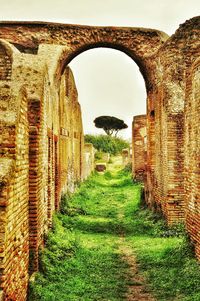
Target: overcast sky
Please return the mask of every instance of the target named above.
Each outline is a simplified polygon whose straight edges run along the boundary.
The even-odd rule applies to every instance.
[[[5,20],[50,21],[76,24],[99,25],[124,26],[154,28],[165,32],[170,35],[173,34],[180,24],[185,22],[185,20],[195,16],[200,15],[200,0],[95,0],[0,0],[0,19]],[[86,133],[102,132],[94,128],[93,119],[100,115],[112,115],[125,120],[129,127],[123,134],[124,137],[131,137],[131,124],[132,116],[145,113],[146,109],[146,93],[143,79],[136,64],[128,56],[121,52],[111,49],[101,48],[87,51],[76,57],[70,64],[74,74],[79,95],[79,100],[82,106],[84,127]]]

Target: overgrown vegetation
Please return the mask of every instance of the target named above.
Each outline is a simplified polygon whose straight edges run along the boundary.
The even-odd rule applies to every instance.
[[[46,248],[41,254],[40,265],[40,273],[37,274],[35,283],[31,283],[29,301],[36,301],[42,300],[47,301],[97,301],[118,301],[125,300],[125,294],[130,283],[129,267],[120,253],[119,248],[119,236],[125,236],[125,243],[132,248],[137,256],[140,268],[147,280],[147,290],[151,290],[156,297],[158,301],[200,301],[200,275],[199,266],[193,255],[192,249],[185,236],[183,226],[179,225],[169,229],[161,217],[151,211],[140,201],[141,187],[138,183],[133,183],[128,169],[120,170],[115,164],[115,168],[108,171],[103,175],[95,174],[87,181],[81,185],[75,194],[71,196],[67,195],[62,200],[62,212],[55,217],[53,230],[49,235]]]
[[[88,143],[92,143],[97,150],[101,152],[109,153],[113,155],[115,155],[119,154],[122,150],[122,149],[127,148],[129,147],[129,143],[125,140],[121,138],[118,138],[105,135],[85,135],[85,142]]]

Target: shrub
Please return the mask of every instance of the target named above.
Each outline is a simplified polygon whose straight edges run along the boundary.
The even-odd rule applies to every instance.
[[[95,160],[102,160],[103,156],[103,152],[97,151],[95,154]]]
[[[96,149],[100,152],[111,153],[109,154],[116,155],[122,151],[122,149],[130,147],[129,146],[129,142],[121,138],[118,138],[105,135],[85,135],[85,142],[88,143],[92,143],[95,148]]]

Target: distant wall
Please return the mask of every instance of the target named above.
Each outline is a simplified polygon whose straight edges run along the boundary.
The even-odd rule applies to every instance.
[[[124,166],[130,163],[131,162],[130,157],[130,149],[128,148],[124,149],[122,149],[122,154],[121,152],[122,158],[122,163]]]
[[[85,143],[84,148],[84,158],[83,179],[85,179],[93,172],[95,167],[94,158],[95,154],[95,150],[93,146],[93,144],[89,143]]]
[[[146,115],[140,115],[138,116],[134,116],[132,126],[132,170],[133,178],[138,181],[143,181],[143,183],[146,179],[146,159],[147,145],[146,120]]]

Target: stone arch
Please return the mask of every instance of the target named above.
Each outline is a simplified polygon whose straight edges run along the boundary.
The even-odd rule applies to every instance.
[[[151,193],[150,199],[155,199],[161,210],[166,211],[166,218],[168,216],[165,199],[161,205],[161,199],[163,199],[163,190],[164,185],[162,164],[165,163],[167,146],[162,143],[162,137],[166,135],[164,126],[162,126],[162,121],[168,122],[168,120],[164,120],[163,113],[161,109],[163,100],[162,89],[164,79],[163,74],[163,67],[165,60],[165,56],[162,51],[158,54],[160,48],[165,49],[164,45],[168,37],[160,32],[143,29],[120,29],[123,34],[119,37],[119,31],[115,32],[116,28],[95,28],[91,27],[83,28],[74,26],[74,31],[71,35],[71,40],[67,40],[68,44],[68,48],[63,50],[58,62],[55,74],[58,83],[66,67],[76,56],[88,50],[98,48],[109,48],[117,50],[129,56],[137,65],[143,77],[145,83],[147,95],[147,115],[150,117],[147,123],[148,143],[148,150],[147,154],[149,167],[149,173],[152,178],[147,184],[148,188],[147,191],[156,191],[156,193]],[[183,108],[178,107],[179,101],[177,95],[177,87],[176,87],[174,96],[173,91],[174,87],[172,78],[168,79],[169,87],[166,84],[165,97],[169,105],[165,104],[165,109],[168,105],[168,109],[173,115]],[[165,155],[160,156],[165,146]],[[172,124],[172,131],[175,128],[176,124]],[[168,192],[166,190],[166,199]],[[169,167],[165,164],[166,169]],[[96,36],[91,33],[96,33]],[[155,42],[155,35],[157,40]],[[76,32],[80,29],[79,33]],[[156,135],[158,139],[155,139]],[[76,40],[74,39],[76,35]]]
[[[107,48],[119,51],[123,54],[128,55],[138,67],[141,74],[143,78],[146,89],[147,99],[147,115],[150,110],[154,110],[154,106],[152,106],[154,95],[152,97],[152,88],[154,85],[154,78],[155,74],[161,71],[156,69],[156,57],[148,58],[148,55],[143,55],[140,51],[138,52],[133,50],[123,43],[121,41],[117,42],[107,41],[109,42],[98,41],[92,42],[87,40],[87,43],[83,45],[78,45],[70,49],[64,49],[59,59],[55,73],[56,80],[59,83],[61,77],[65,70],[65,69],[70,62],[79,55],[84,52],[92,49],[103,48]],[[154,119],[149,126],[149,133],[153,133],[153,137],[154,140],[155,131],[153,132],[154,124]],[[152,161],[154,158],[155,152],[152,156]],[[161,75],[157,75],[158,78]],[[154,52],[152,51],[151,55]],[[151,148],[152,151],[152,145]]]
[[[60,69],[61,74],[63,73],[67,65],[74,59],[81,54],[89,50],[101,48],[106,48],[116,50],[130,57],[133,61],[138,67],[142,75],[147,89],[150,87],[150,78],[149,74],[150,70],[148,68],[148,64],[146,60],[139,57],[134,53],[133,53],[127,48],[121,45],[114,44],[112,43],[99,42],[95,43],[89,43],[75,50],[70,51],[68,50],[61,65],[61,71]]]
[[[24,48],[35,49],[41,44],[50,44],[67,46],[68,50],[66,55],[60,63],[61,65],[61,74],[67,64],[77,55],[87,50],[99,47],[107,47],[122,51],[131,57],[138,66],[145,80],[146,85],[149,89],[152,85],[150,79],[149,72],[155,72],[151,69],[152,65],[151,62],[148,58],[152,57],[169,37],[168,35],[161,31],[153,29],[124,27],[102,27],[78,25],[60,24],[56,23],[20,22],[12,22],[11,25],[8,21],[9,31],[5,31],[5,23],[0,25],[1,30],[0,37],[3,37],[12,43],[18,44],[24,47]],[[15,34],[17,28],[18,35]]]
[[[152,82],[153,74],[157,71],[154,64],[151,62],[155,60],[154,56],[152,59],[151,59],[145,56],[143,57],[139,55],[127,47],[123,45],[115,43],[109,42],[96,42],[92,43],[90,42],[85,45],[78,47],[75,49],[65,49],[62,54],[59,60],[59,64],[57,65],[57,69],[55,73],[58,81],[63,73],[68,64],[79,55],[89,50],[100,48],[106,48],[116,50],[130,57],[133,61],[138,67],[141,74],[144,80],[147,92],[150,91],[153,85],[153,80]]]

